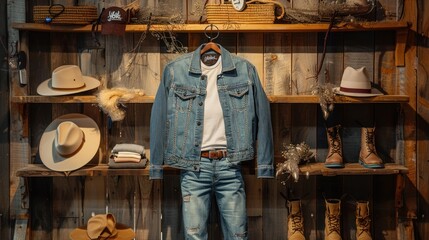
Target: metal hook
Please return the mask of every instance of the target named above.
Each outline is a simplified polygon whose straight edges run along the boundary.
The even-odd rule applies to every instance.
[[[216,25],[212,24],[211,24],[207,26],[206,26],[204,30],[204,31],[205,36],[210,40],[208,41],[212,41],[218,38],[219,34],[219,29]],[[216,32],[216,35],[214,37],[212,36],[213,32],[213,28],[215,28]],[[209,26],[210,28],[211,35],[210,33],[210,35],[207,33]]]
[[[14,56],[17,55],[18,49],[18,41],[12,41],[10,44],[10,56]]]

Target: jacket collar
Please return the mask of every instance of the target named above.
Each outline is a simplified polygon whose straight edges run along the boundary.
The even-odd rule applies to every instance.
[[[232,60],[232,58],[231,53],[220,45],[218,44],[221,50],[222,62],[222,73],[230,71],[235,70],[235,66]],[[204,44],[201,44],[192,54],[191,62],[190,66],[189,71],[196,74],[200,74],[202,73],[201,69],[200,56],[200,52]]]

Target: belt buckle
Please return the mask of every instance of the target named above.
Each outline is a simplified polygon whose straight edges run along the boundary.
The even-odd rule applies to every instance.
[[[218,159],[218,151],[214,150],[210,150],[209,153],[209,154],[208,158],[211,159]]]
[[[210,149],[208,158],[213,159],[220,159],[224,157],[223,151],[221,150],[211,150]]]

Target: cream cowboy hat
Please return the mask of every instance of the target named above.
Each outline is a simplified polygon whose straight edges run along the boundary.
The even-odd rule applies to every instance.
[[[135,235],[134,231],[130,228],[122,224],[116,222],[115,217],[111,214],[101,214],[93,216],[89,219],[87,225],[74,229],[70,234],[70,238],[73,240],[84,240],[99,239],[126,240],[130,240],[134,239]]]
[[[39,85],[37,89],[37,93],[44,96],[59,96],[73,94],[82,92],[97,88],[100,84],[100,81],[95,78],[87,76],[83,76],[81,70],[78,66],[74,65],[64,65],[55,69],[52,73],[52,77],[44,81]]]
[[[72,113],[61,116],[50,123],[42,135],[39,145],[39,153],[41,160],[45,166],[54,171],[64,171],[62,172],[72,171],[80,168],[87,164],[94,157],[98,150],[100,142],[100,132],[98,126],[94,120],[85,115]]]
[[[374,96],[383,95],[378,89],[371,87],[371,83],[367,75],[364,67],[357,69],[353,68],[349,66],[344,70],[340,86],[333,89],[334,93],[342,95],[357,97],[370,97]]]

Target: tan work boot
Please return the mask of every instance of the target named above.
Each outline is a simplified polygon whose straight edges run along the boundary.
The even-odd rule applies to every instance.
[[[288,240],[305,240],[304,231],[304,221],[301,209],[301,201],[299,200],[291,200],[293,201],[288,201],[288,209],[289,213],[288,218]]]
[[[340,218],[341,213],[340,210],[341,200],[337,199],[329,199],[325,200],[326,205],[325,220],[325,240],[341,240],[341,230],[340,223],[341,225]]]
[[[357,201],[356,214],[356,240],[372,240],[370,229],[371,221],[369,214],[369,202],[367,201],[359,201],[358,203]]]
[[[328,153],[324,166],[330,168],[342,168],[344,167],[342,155],[342,143],[340,133],[340,125],[338,125],[333,127],[327,128],[327,132],[328,148]]]
[[[384,167],[383,163],[381,159],[377,154],[377,152],[375,146],[375,128],[362,128],[361,133],[361,147],[359,156],[359,160],[360,164],[367,168],[382,168]]]

